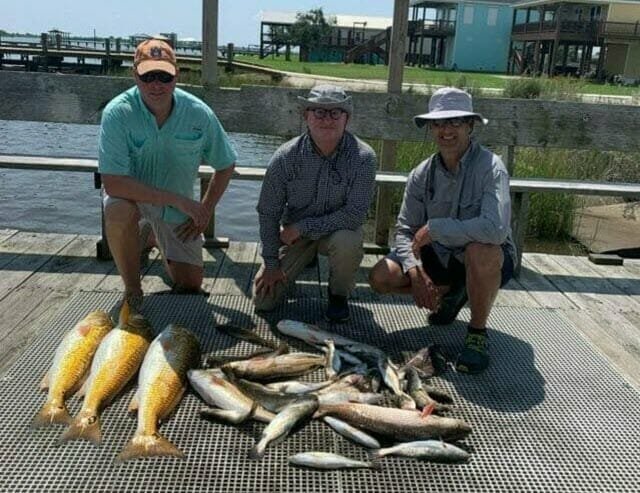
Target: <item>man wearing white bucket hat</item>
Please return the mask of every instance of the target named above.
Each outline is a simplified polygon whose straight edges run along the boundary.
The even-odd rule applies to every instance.
[[[370,285],[379,293],[411,293],[418,307],[430,309],[429,323],[433,325],[448,325],[454,321],[462,307],[469,301],[471,315],[463,348],[456,360],[456,370],[467,373],[480,373],[489,366],[489,359],[486,323],[498,291],[513,275],[516,258],[510,227],[511,210],[508,173],[499,156],[478,144],[472,136],[475,123],[487,124],[488,120],[473,110],[471,97],[467,92],[448,86],[435,92],[429,102],[429,112],[413,117],[418,128],[428,124],[438,149],[436,153],[418,165],[409,175],[396,227],[395,250],[375,265],[370,274]]]

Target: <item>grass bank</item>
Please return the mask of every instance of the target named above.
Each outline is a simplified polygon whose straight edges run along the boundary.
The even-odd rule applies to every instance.
[[[381,65],[349,64],[341,63],[301,62],[294,60],[286,61],[283,56],[279,57],[261,59],[257,56],[243,55],[237,55],[236,60],[255,64],[283,71],[352,79],[388,80],[388,67]],[[403,74],[403,82],[412,83],[442,85],[464,85],[474,88],[482,88],[505,89],[511,80],[520,80],[520,77],[507,76],[503,74],[495,74],[475,72],[448,71],[405,66]],[[640,89],[636,87],[623,87],[610,84],[602,84],[561,77],[552,79],[571,81],[576,82],[573,86],[574,91],[589,94],[612,95],[628,96],[640,94]]]

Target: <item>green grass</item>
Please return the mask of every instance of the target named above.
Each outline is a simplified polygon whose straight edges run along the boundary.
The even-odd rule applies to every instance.
[[[373,65],[315,62],[298,62],[295,53],[288,63],[283,56],[273,58],[269,57],[261,59],[257,56],[241,55],[236,56],[237,61],[256,64],[279,70],[297,73],[353,79],[388,80],[388,67],[381,65]],[[511,81],[521,80],[522,78],[498,74],[471,72],[448,71],[405,66],[403,76],[403,82],[410,83],[463,86],[475,88],[484,88],[505,89]],[[621,87],[609,84],[601,84],[563,77],[556,77],[550,80],[561,85],[573,86],[574,93],[579,92],[583,93],[607,95],[640,95],[640,89],[636,87]],[[545,81],[550,79],[542,78],[537,80]]]

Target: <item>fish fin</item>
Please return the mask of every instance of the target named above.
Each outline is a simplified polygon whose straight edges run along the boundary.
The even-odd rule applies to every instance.
[[[151,435],[135,435],[125,446],[121,453],[116,457],[116,461],[124,461],[140,457],[163,456],[171,456],[183,458],[185,456],[182,451],[168,440],[158,433]]]
[[[276,349],[275,347],[275,354],[278,355],[288,354],[290,350],[288,345],[286,342],[282,342]]]
[[[435,409],[435,405],[432,403],[430,403],[430,404],[424,407],[421,413],[421,418],[423,418],[427,417],[432,414]]]
[[[137,411],[139,406],[139,389],[136,389],[136,390],[129,404],[127,411],[131,413],[132,412]]]
[[[130,309],[128,301],[125,299],[123,302],[119,315],[119,327],[123,327],[128,324],[128,322],[130,314]]]
[[[89,373],[87,370],[83,376],[74,395],[75,397],[79,399],[83,398],[86,394],[88,383],[87,385]]]
[[[200,416],[207,418],[211,418],[233,424],[240,424],[247,420],[253,415],[254,409],[252,408],[249,413],[243,413],[238,411],[228,410],[209,408],[205,407],[200,409]]]
[[[60,438],[58,443],[62,443],[83,438],[88,440],[97,445],[101,444],[102,439],[99,416],[95,415],[94,416],[76,417]]]
[[[44,392],[45,391],[47,391],[49,387],[49,372],[47,372],[43,377],[39,385],[39,389]]]
[[[70,425],[73,421],[64,403],[60,406],[57,405],[51,402],[46,402],[38,414],[34,418],[31,426],[35,428],[47,426],[54,424],[63,424]]]

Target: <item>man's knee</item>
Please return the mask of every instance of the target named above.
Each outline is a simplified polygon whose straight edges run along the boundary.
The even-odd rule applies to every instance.
[[[493,245],[474,242],[467,245],[465,249],[465,268],[474,272],[486,274],[500,271],[502,267],[503,257],[502,249],[500,245]]]
[[[393,292],[395,286],[400,283],[397,278],[403,274],[396,272],[392,267],[391,269],[388,260],[383,258],[374,265],[374,267],[370,270],[368,278],[370,286],[374,291],[380,294],[388,294]]]
[[[140,213],[135,202],[127,200],[116,200],[107,204],[104,208],[105,221],[110,225],[129,225],[140,220]]]
[[[350,230],[338,230],[330,235],[328,239],[327,249],[330,257],[337,257],[347,259],[354,259],[359,263],[364,256],[362,231],[358,230],[354,231]]]

